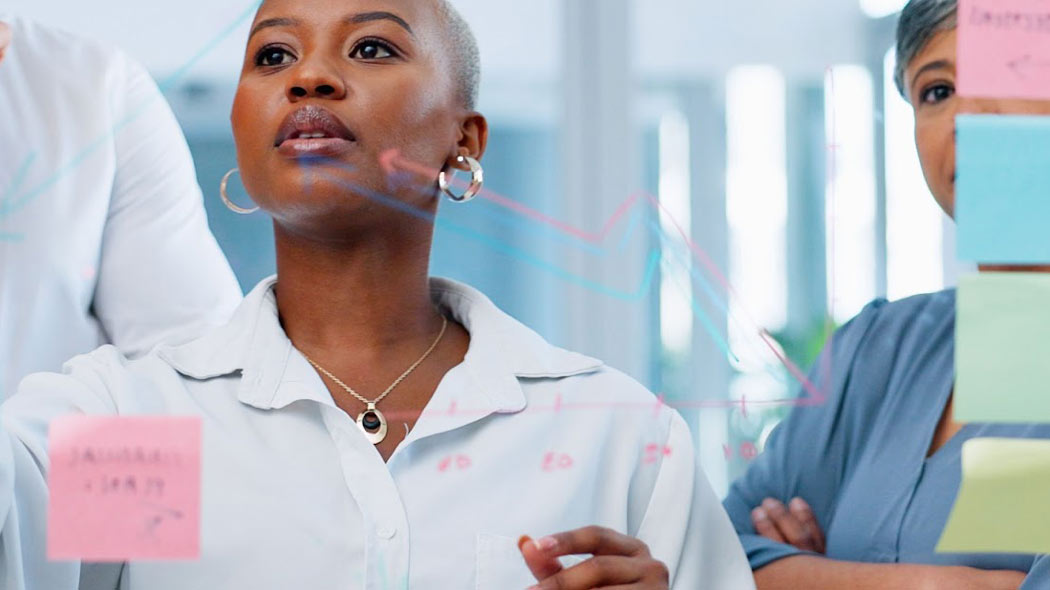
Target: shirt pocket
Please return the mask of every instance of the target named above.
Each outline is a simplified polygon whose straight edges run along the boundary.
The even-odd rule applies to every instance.
[[[478,533],[476,541],[476,590],[523,590],[537,583],[529,570],[518,548],[516,539],[487,533]]]

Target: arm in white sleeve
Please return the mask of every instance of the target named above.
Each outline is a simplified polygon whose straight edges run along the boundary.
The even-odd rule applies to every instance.
[[[671,421],[666,445],[672,452],[663,460],[649,504],[639,530],[638,538],[647,543],[653,556],[667,565],[671,576],[671,589],[676,590],[754,590],[754,579],[736,532],[697,461],[692,438],[683,419],[675,412]]]
[[[142,355],[159,342],[193,338],[209,326],[224,323],[243,295],[233,274],[208,225],[191,155],[182,132],[168,105],[153,80],[143,68],[122,55],[111,95],[116,174],[104,236],[93,309],[110,339],[127,357]]]
[[[23,380],[18,393],[0,407],[0,531],[0,589],[9,590],[86,590],[79,584],[81,563],[74,561],[48,561],[46,554],[46,522],[48,499],[47,479],[50,463],[48,453],[48,432],[51,421],[61,416],[78,414],[111,415],[116,413],[116,406],[104,383],[105,365],[97,359],[104,357],[119,359],[119,354],[110,346],[87,357],[79,357],[67,364],[65,374],[35,374]]]

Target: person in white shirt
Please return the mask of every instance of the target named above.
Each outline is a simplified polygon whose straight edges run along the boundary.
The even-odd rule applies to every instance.
[[[439,196],[468,200],[482,185],[481,159],[488,138],[486,119],[474,110],[478,83],[477,46],[465,22],[445,1],[345,0],[338,2],[266,0],[254,20],[231,117],[242,181],[256,204],[274,218],[278,275],[256,286],[226,325],[187,344],[161,346],[142,359],[127,361],[111,346],[72,360],[61,374],[32,375],[0,410],[0,578],[8,590],[235,588],[239,589],[544,589],[754,590],[752,576],[735,532],[697,462],[690,434],[682,418],[631,379],[596,360],[552,346],[468,286],[428,276],[428,263]],[[47,428],[52,419],[73,414],[199,416],[203,424],[201,559],[181,562],[129,562],[107,576],[82,576],[82,563],[44,560],[48,465]],[[443,175],[414,182],[389,176],[383,164],[391,149],[434,170],[464,167],[473,173],[467,193],[448,187]]]
[[[65,360],[111,342],[128,356],[141,356],[160,341],[186,339],[227,320],[243,296],[229,265],[210,232],[188,147],[170,108],[146,71],[114,49],[18,17],[0,16],[0,83],[0,401],[13,393],[21,377],[36,371],[58,371]]]

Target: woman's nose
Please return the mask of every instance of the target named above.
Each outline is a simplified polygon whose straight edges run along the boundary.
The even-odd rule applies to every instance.
[[[288,99],[293,102],[307,98],[321,98],[338,100],[346,96],[346,86],[342,79],[330,68],[321,63],[301,63],[294,76],[290,79],[287,91]]]

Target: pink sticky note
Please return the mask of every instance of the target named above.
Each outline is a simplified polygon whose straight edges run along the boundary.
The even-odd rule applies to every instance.
[[[1050,99],[1050,0],[961,0],[959,4],[958,23],[958,70],[957,91],[962,96],[988,98],[1009,98]]]
[[[201,422],[199,417],[106,417],[73,416],[56,419],[50,426],[50,453],[48,533],[48,558],[54,560],[115,561],[144,560],[188,560],[199,558],[201,474]]]

